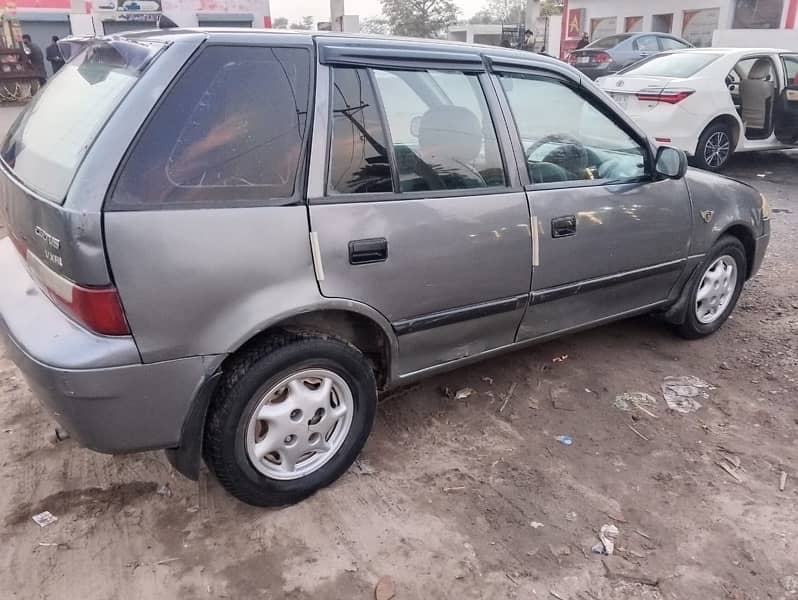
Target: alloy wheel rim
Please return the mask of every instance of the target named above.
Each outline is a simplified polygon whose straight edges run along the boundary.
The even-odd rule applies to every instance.
[[[333,457],[343,444],[351,428],[354,411],[354,399],[350,387],[338,374],[326,369],[308,369],[287,376],[263,394],[256,404],[250,417],[246,435],[246,449],[248,457],[254,468],[267,477],[280,480],[292,480],[304,477],[318,470]]]
[[[722,166],[727,160],[730,153],[731,145],[729,137],[725,132],[717,131],[710,136],[705,146],[704,153],[704,158],[707,165],[714,168]]]
[[[704,273],[696,293],[695,312],[698,321],[703,324],[711,324],[721,317],[729,305],[736,289],[737,281],[737,265],[734,259],[728,255],[723,255],[714,261]]]

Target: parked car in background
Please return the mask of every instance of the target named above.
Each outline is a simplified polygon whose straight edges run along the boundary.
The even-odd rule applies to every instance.
[[[131,33],[93,41],[68,62],[17,119],[0,147],[0,216],[10,235],[0,241],[0,339],[34,391],[78,442],[98,451],[116,453],[165,448],[174,467],[196,479],[201,455],[224,488],[248,504],[271,505],[295,502],[337,479],[354,461],[369,435],[376,414],[378,392],[529,344],[638,314],[657,313],[687,339],[710,335],[728,319],[746,280],[758,271],[768,244],[770,211],[766,200],[750,186],[688,168],[683,151],[655,145],[614,103],[567,64],[532,53],[463,44],[336,35],[223,29]]]
[[[656,142],[681,148],[693,159],[695,165],[708,170],[719,171],[726,166],[733,153],[788,148],[798,146],[798,53],[771,49],[717,49],[713,48],[678,51],[657,55],[613,75],[599,79],[596,83],[618,103]]]
[[[568,57],[568,62],[591,79],[614,73],[646,57],[665,51],[684,49],[693,47],[690,43],[675,36],[661,33],[624,33],[605,37],[593,42],[584,48],[571,52]]]

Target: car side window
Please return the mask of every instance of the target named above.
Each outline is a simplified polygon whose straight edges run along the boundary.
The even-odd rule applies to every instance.
[[[640,51],[653,52],[659,52],[659,48],[658,41],[656,36],[644,36],[635,40],[634,44],[636,49]]]
[[[676,50],[685,49],[689,47],[689,46],[679,41],[672,38],[664,37],[660,37],[659,39],[662,51]]]
[[[386,137],[380,115],[377,99],[367,70],[354,68],[333,68],[332,126],[328,180],[328,194],[376,193],[393,191],[391,171]]]
[[[594,181],[598,183],[638,180],[646,176],[646,150],[617,124],[571,87],[558,80],[528,75],[506,74],[500,77],[525,153],[531,183],[542,184]]]
[[[149,121],[127,160],[108,206],[112,209],[150,208],[158,205],[189,206],[209,203],[227,205],[237,202],[259,202],[292,197],[306,130],[310,87],[310,52],[300,48],[241,47],[209,46],[181,75]]]
[[[506,185],[506,180],[497,137],[485,96],[478,75],[455,71],[411,71],[374,69],[375,80],[383,105],[396,159],[401,192],[478,189]]]

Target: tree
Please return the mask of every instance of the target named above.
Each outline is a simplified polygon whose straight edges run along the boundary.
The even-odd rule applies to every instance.
[[[389,25],[386,19],[382,17],[375,17],[373,18],[367,18],[362,21],[360,25],[361,31],[364,33],[386,35],[389,33]]]
[[[563,12],[563,0],[544,0],[541,6],[541,17],[547,17],[557,15],[561,15]]]
[[[440,37],[446,27],[455,23],[459,10],[453,0],[381,0],[382,8],[388,28],[392,34],[405,36],[429,38]]]
[[[484,8],[474,14],[468,21],[471,24],[493,24],[499,22],[494,14]]]
[[[313,16],[304,16],[299,22],[295,22],[290,25],[290,29],[297,30],[310,30],[314,28],[315,20]]]
[[[481,12],[491,15],[493,22],[510,24],[523,23],[525,20],[526,6],[526,0],[488,0]]]
[[[276,29],[286,29],[288,26],[288,19],[285,17],[276,17],[272,23],[272,27]]]

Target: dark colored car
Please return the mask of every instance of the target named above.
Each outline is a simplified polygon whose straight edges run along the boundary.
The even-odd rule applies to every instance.
[[[624,33],[605,37],[593,42],[584,48],[572,52],[568,58],[568,62],[591,79],[614,73],[646,57],[660,52],[672,50],[678,50],[694,47],[688,42],[673,35],[658,33]]]

